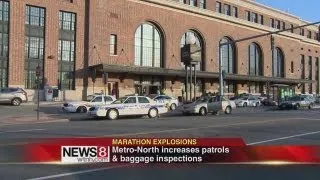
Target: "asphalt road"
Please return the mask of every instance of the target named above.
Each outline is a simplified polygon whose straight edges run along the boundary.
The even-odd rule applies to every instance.
[[[8,159],[10,152],[14,151],[14,147],[20,144],[31,142],[38,138],[71,137],[91,137],[95,136],[116,137],[223,137],[242,137],[247,144],[254,145],[320,145],[320,110],[316,109],[312,110],[286,111],[266,111],[259,109],[239,109],[230,115],[210,116],[205,117],[193,116],[183,116],[173,113],[169,117],[164,116],[157,119],[121,119],[114,121],[104,121],[84,120],[83,115],[71,114],[63,114],[62,116],[68,117],[72,121],[63,122],[36,124],[30,124],[0,125],[0,162],[4,162]],[[272,180],[277,179],[301,179],[316,180],[320,179],[319,170],[320,166],[303,166],[299,165],[289,166],[235,165],[210,165],[212,164],[173,166],[161,167],[150,165],[146,167],[103,165],[68,166],[56,165],[20,165],[0,163],[0,173],[1,179],[30,179],[34,178],[43,179],[144,179],[246,179]],[[57,108],[52,108],[51,115],[60,118]]]

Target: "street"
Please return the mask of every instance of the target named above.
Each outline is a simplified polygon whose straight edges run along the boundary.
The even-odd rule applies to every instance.
[[[183,116],[178,113],[174,112],[156,119],[140,118],[128,118],[111,121],[107,120],[89,120],[82,114],[60,113],[60,105],[42,106],[41,117],[50,119],[42,122],[16,120],[20,117],[36,118],[35,106],[25,106],[17,107],[5,106],[0,108],[1,113],[0,122],[0,147],[1,151],[0,160],[0,173],[3,179],[84,179],[201,179],[303,179],[314,180],[319,179],[319,166],[307,166],[297,165],[291,166],[249,165],[220,165],[204,164],[200,165],[162,166],[150,165],[146,166],[128,165],[83,165],[79,166],[10,164],[6,164],[6,157],[15,146],[34,141],[38,138],[81,137],[182,137],[194,138],[235,137],[242,137],[248,145],[320,145],[320,109],[306,110],[290,110],[286,111],[272,110],[263,107],[253,108],[238,108],[230,115],[223,115],[217,116],[209,115],[205,117],[197,116]],[[15,123],[7,120],[9,116],[16,117]]]

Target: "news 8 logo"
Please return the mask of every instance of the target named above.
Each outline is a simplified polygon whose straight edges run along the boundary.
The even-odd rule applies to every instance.
[[[61,162],[64,163],[95,163],[110,162],[110,147],[108,146],[61,146]]]

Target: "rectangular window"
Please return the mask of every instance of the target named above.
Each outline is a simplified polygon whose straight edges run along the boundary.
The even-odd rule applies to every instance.
[[[291,68],[291,73],[294,73],[294,63],[295,62],[291,61],[291,66],[290,70]]]
[[[199,7],[202,9],[206,9],[206,0],[200,0]]]
[[[294,33],[294,28],[293,30],[294,26],[292,23],[291,26],[290,24],[291,30],[290,29],[291,33]]]
[[[258,17],[257,13],[252,13],[251,16],[251,22],[258,23]]]
[[[275,21],[272,17],[270,20],[270,27],[275,28]]]
[[[61,90],[75,90],[75,63],[76,59],[75,55],[76,47],[75,37],[76,31],[76,15],[77,14],[69,12],[61,11],[59,13],[59,25],[60,29],[59,31],[58,52],[58,88]]]
[[[25,37],[25,77],[24,75],[25,87],[27,89],[33,89],[37,88],[36,75],[36,70],[39,64],[40,69],[41,69],[40,73],[40,77],[43,77],[44,69],[44,58],[45,40],[44,36],[45,28],[45,9],[40,7],[31,6],[27,5],[25,8]],[[43,88],[43,81],[40,81],[39,84],[40,88]]]
[[[275,24],[276,23],[275,25],[277,29],[281,29],[281,25],[279,20],[276,20]]]
[[[309,79],[308,77],[309,80],[313,80],[313,75],[312,71],[313,67],[312,62],[312,56],[309,56],[309,64],[308,62],[309,66]],[[313,91],[312,87],[312,83],[310,83],[309,86],[309,92],[311,95]]]
[[[111,34],[110,37],[110,55],[117,55],[117,35],[113,34]]]
[[[218,2],[217,0],[216,5],[216,12],[221,13],[222,13],[222,11],[221,2]]]
[[[281,26],[282,30],[286,29],[286,23],[284,22],[283,21]]]
[[[311,39],[312,37],[312,33],[309,29],[308,31],[307,38]]]
[[[264,19],[263,15],[259,15],[258,18],[258,23],[262,25],[264,25]]]
[[[305,79],[305,56],[303,55],[301,55],[300,67],[301,73],[301,79]],[[305,93],[305,84],[303,84],[302,87],[302,93]]]
[[[237,7],[233,7],[232,14],[232,16],[238,18],[238,8]]]
[[[250,16],[250,11],[245,11],[246,20],[250,21],[251,17]]]
[[[304,36],[304,29],[300,29],[300,35],[303,36]]]
[[[9,37],[8,33],[9,31],[9,2],[7,1],[0,0],[0,88],[8,87],[8,69],[9,55],[8,57]]]
[[[231,6],[227,4],[225,4],[224,7],[224,14],[230,16],[231,16]]]
[[[189,0],[189,4],[192,6],[197,6],[197,4],[196,0]]]

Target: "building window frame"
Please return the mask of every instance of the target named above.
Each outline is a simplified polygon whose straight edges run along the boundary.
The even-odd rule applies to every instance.
[[[110,55],[117,55],[117,46],[118,42],[117,35],[115,34],[111,34],[110,37],[109,51]]]

